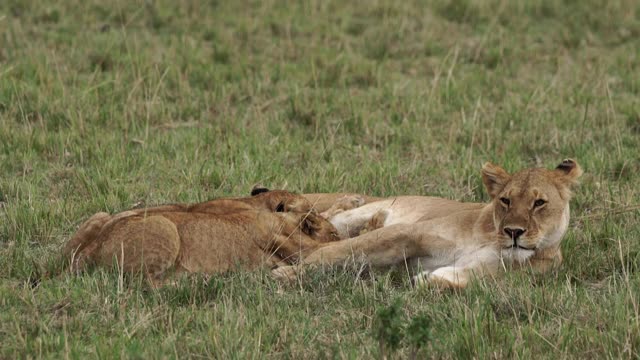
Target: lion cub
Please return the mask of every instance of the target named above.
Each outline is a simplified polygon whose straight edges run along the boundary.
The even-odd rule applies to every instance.
[[[86,221],[64,247],[63,255],[71,259],[72,269],[80,270],[89,264],[107,266],[116,263],[119,268],[126,272],[144,272],[153,284],[159,284],[168,270],[174,269],[178,272],[198,273],[215,273],[229,270],[238,266],[247,269],[263,266],[294,263],[302,255],[309,253],[321,243],[338,240],[336,229],[327,221],[315,213],[311,205],[304,197],[285,191],[269,191],[265,189],[254,189],[251,197],[214,200],[190,205],[183,204],[169,205],[127,211],[113,215],[102,212],[94,215]]]

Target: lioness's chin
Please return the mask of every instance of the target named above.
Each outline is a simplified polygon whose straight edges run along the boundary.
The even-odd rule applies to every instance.
[[[519,248],[511,247],[513,248],[503,248],[501,251],[501,255],[502,259],[508,262],[512,262],[523,263],[532,256],[535,252],[534,250],[530,250]]]

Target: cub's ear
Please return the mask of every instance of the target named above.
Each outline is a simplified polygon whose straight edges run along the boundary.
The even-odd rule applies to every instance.
[[[262,187],[258,185],[255,185],[251,191],[251,196],[255,196],[262,193],[268,192],[271,191],[267,188]]]
[[[492,198],[496,197],[504,188],[509,181],[510,181],[511,177],[503,168],[494,164],[488,162],[483,165],[482,170],[482,179],[487,191]]]
[[[301,224],[301,231],[310,236],[313,236],[320,228],[320,222],[316,215],[315,216],[313,213],[309,213],[305,215]]]
[[[574,185],[577,183],[577,179],[584,173],[580,166],[575,160],[571,159],[565,159],[558,165],[554,171],[558,176],[561,180],[565,181],[569,185]]]

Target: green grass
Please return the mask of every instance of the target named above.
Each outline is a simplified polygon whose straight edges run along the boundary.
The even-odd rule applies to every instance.
[[[640,3],[631,0],[535,1],[464,0],[347,2],[335,1],[67,1],[3,0],[0,4],[0,340],[0,358],[161,358],[184,357],[249,358],[368,358],[389,355],[423,358],[634,358],[640,357],[640,175]],[[377,195],[426,194],[471,201],[486,201],[478,172],[483,161],[493,161],[513,170],[532,165],[554,166],[567,156],[577,158],[585,170],[581,186],[576,190],[570,230],[563,244],[565,263],[561,270],[544,278],[517,272],[497,281],[478,282],[464,292],[412,289],[404,271],[378,272],[355,281],[356,269],[313,272],[308,283],[283,286],[261,272],[181,280],[176,287],[150,291],[138,281],[102,271],[37,281],[47,271],[58,267],[57,252],[83,219],[98,211],[121,211],[137,203],[195,202],[221,196],[246,194],[255,183],[302,192],[354,191]]]

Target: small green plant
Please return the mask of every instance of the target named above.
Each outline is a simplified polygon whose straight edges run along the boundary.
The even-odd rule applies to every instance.
[[[431,318],[425,314],[420,314],[414,317],[413,317],[406,329],[406,337],[408,342],[411,347],[410,359],[416,359],[419,350],[431,341],[432,333],[431,327],[432,323]]]
[[[379,344],[380,356],[382,359],[386,359],[398,349],[402,341],[404,334],[404,329],[405,319],[402,310],[402,302],[400,299],[396,299],[389,305],[381,308],[377,310],[374,328],[375,334]]]

